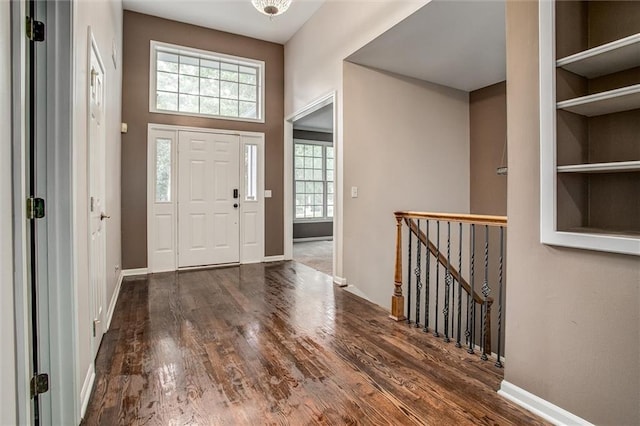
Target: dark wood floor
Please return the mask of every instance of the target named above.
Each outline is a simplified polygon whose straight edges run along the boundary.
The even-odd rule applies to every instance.
[[[453,424],[543,424],[540,420],[498,396],[495,392],[501,379],[501,371],[462,350],[406,325],[392,322],[384,310],[333,285],[330,277],[294,261],[229,268],[154,275],[143,279],[127,279],[123,284],[110,329],[104,338],[97,360],[95,385],[83,425],[119,425],[351,424]]]

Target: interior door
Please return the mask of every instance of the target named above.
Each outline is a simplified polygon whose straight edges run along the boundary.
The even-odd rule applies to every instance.
[[[89,102],[88,132],[89,188],[89,270],[93,335],[92,342],[93,356],[97,354],[102,336],[104,332],[104,294],[106,285],[105,254],[105,219],[109,219],[105,211],[104,199],[105,193],[105,126],[104,119],[105,115],[104,106],[104,70],[94,38],[90,36],[90,49],[88,90]]]
[[[178,267],[186,267],[235,263],[239,263],[239,136],[223,134],[190,132],[179,132],[178,169]]]

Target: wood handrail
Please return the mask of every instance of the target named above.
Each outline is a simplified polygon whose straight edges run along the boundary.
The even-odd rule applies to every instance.
[[[418,230],[417,224],[409,218],[405,218],[404,220],[413,234],[417,236],[421,242],[423,244],[427,247],[430,253],[436,258],[439,263],[449,270],[449,272],[454,279],[454,280],[459,281],[461,285],[469,295],[471,295],[476,303],[481,305],[484,301],[483,297],[473,291],[470,285],[460,273],[447,259],[443,253],[439,251],[435,245],[431,241],[427,241],[426,235],[422,230]],[[487,300],[493,302],[492,298],[488,296]]]
[[[472,214],[456,214],[442,213],[426,212],[404,211],[396,211],[395,214],[396,218],[413,219],[428,219],[466,223],[491,226],[507,226],[507,216],[478,215]]]

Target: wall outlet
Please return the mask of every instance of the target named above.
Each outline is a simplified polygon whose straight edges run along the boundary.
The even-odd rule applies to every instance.
[[[354,186],[352,186],[351,189],[351,197],[353,198],[357,198],[358,196],[358,187]]]

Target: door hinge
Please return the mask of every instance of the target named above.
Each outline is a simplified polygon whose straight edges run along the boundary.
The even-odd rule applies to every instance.
[[[30,386],[31,399],[38,395],[45,393],[49,390],[49,375],[44,373],[34,375],[31,379]]]
[[[41,42],[45,40],[45,25],[43,22],[35,20],[31,17],[27,17],[26,28],[26,34],[30,41]]]
[[[45,199],[31,197],[27,199],[27,219],[37,219],[45,217]]]
[[[97,325],[100,324],[100,320],[96,319],[94,319],[93,322],[93,337],[96,337],[97,333]]]

